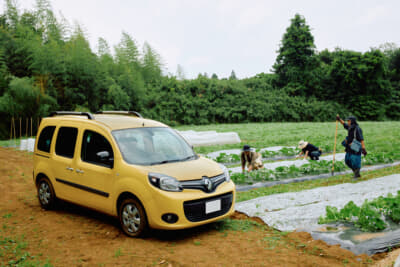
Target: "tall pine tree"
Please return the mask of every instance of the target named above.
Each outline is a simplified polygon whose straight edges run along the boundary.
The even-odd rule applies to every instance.
[[[273,69],[277,76],[276,86],[281,87],[287,87],[288,92],[293,95],[310,95],[314,86],[313,81],[313,72],[318,65],[317,59],[315,56],[315,51],[314,38],[311,33],[310,28],[306,23],[305,18],[297,13],[291,21],[291,25],[287,28],[280,45],[276,62],[273,66]]]

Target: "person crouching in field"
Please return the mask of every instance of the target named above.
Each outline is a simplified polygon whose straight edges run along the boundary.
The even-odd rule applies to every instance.
[[[348,130],[348,134],[346,138],[342,143],[345,147],[345,161],[346,165],[352,169],[354,174],[354,178],[358,178],[362,176],[360,174],[361,164],[361,153],[365,156],[367,155],[367,150],[366,152],[365,145],[362,130],[359,126],[354,116],[350,116],[346,119],[347,123],[342,120],[338,114],[336,120],[340,122],[344,127],[344,128]]]
[[[253,151],[251,151],[251,149],[249,145],[244,145],[241,155],[242,172],[244,172],[246,163],[247,163],[248,171],[249,172],[253,170],[256,170],[264,168],[262,161],[262,157],[261,154]]]
[[[298,145],[298,148],[302,150],[301,151],[297,156],[298,157],[302,156],[304,153],[304,159],[306,159],[308,155],[309,156],[311,160],[319,160],[320,155],[322,154],[322,150],[319,148],[308,142],[301,140]]]

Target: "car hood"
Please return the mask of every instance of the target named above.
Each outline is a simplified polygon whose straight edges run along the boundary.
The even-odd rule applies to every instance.
[[[209,159],[203,157],[199,157],[198,159],[181,162],[168,163],[164,164],[150,166],[146,166],[145,169],[148,172],[164,174],[175,178],[181,181],[201,179],[204,176],[211,177],[219,175],[223,173],[221,167],[215,162]]]

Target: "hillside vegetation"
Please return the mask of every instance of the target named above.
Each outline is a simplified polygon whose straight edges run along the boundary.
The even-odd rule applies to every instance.
[[[137,110],[147,117],[173,125],[250,122],[309,121],[333,121],[336,113],[352,113],[362,120],[395,120],[400,118],[400,49],[390,43],[363,53],[339,48],[333,51],[316,51],[313,37],[304,17],[298,14],[293,17],[283,36],[275,63],[270,73],[261,73],[247,79],[237,79],[234,70],[228,78],[220,78],[215,74],[200,73],[196,79],[185,79],[180,71],[176,76],[164,73],[161,55],[145,42],[141,46],[129,33],[123,32],[119,43],[111,48],[103,37],[98,40],[97,51],[92,50],[85,33],[79,25],[72,26],[63,18],[55,17],[49,0],[37,0],[35,8],[21,12],[13,0],[6,0],[4,14],[0,14],[0,117],[0,139],[8,137],[12,118],[31,118],[35,121],[55,110],[75,110],[84,111],[111,110]]]

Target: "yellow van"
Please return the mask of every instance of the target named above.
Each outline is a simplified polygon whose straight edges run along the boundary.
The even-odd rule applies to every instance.
[[[162,123],[144,118],[137,112],[100,112],[93,114],[86,112],[66,112],[60,111],[52,113],[50,117],[44,118],[40,125],[35,145],[33,178],[37,189],[40,205],[45,209],[52,209],[60,199],[94,209],[119,218],[123,232],[129,236],[135,237],[143,234],[148,228],[163,229],[182,229],[212,222],[228,216],[234,212],[235,186],[231,180],[227,169],[213,161],[197,155],[189,144],[174,130]]]

